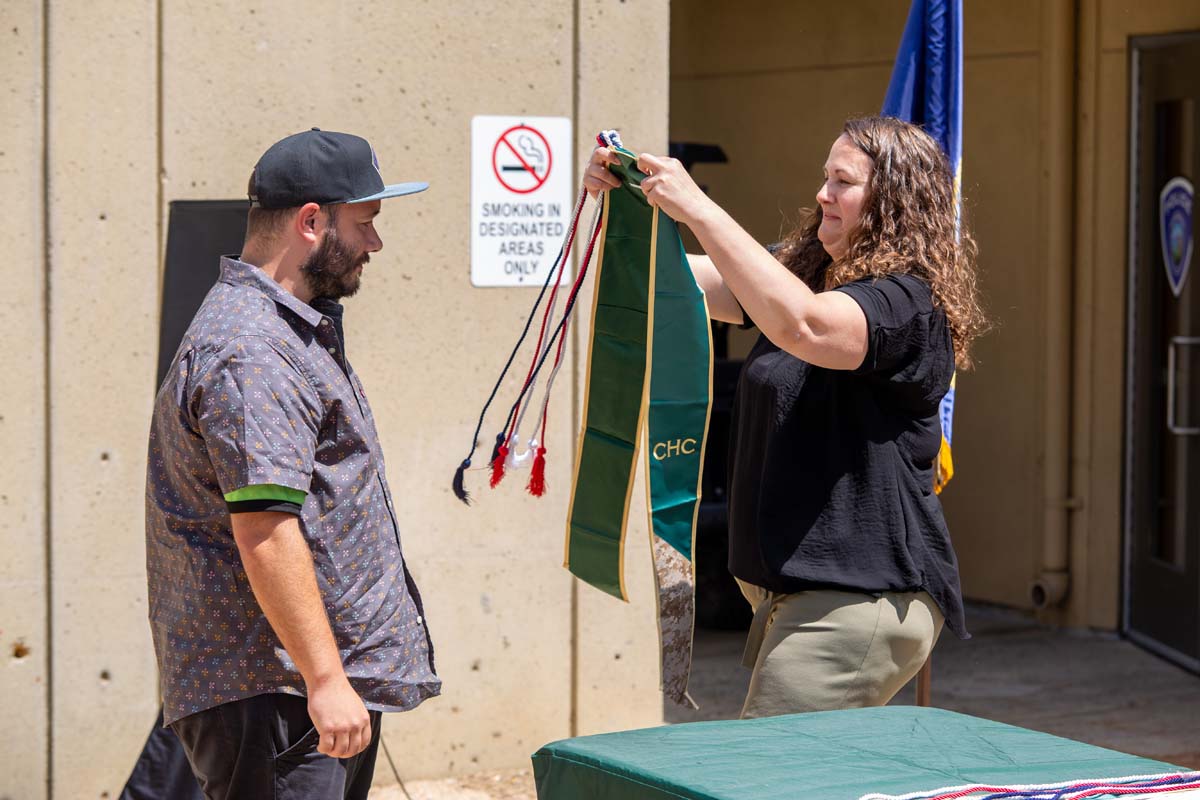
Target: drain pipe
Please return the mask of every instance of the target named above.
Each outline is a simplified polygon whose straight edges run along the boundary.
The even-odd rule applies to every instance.
[[[1042,72],[1041,112],[1046,123],[1043,155],[1044,251],[1047,257],[1045,308],[1045,357],[1043,368],[1046,447],[1043,468],[1043,537],[1039,570],[1030,587],[1030,601],[1038,611],[1059,606],[1066,599],[1070,587],[1069,556],[1070,511],[1080,505],[1070,497],[1070,425],[1072,362],[1071,358],[1074,221],[1074,181],[1075,67],[1077,11],[1075,3],[1058,2],[1044,4],[1042,54],[1050,67]]]

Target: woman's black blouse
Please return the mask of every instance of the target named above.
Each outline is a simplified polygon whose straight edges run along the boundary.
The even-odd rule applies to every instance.
[[[855,371],[826,370],[793,357],[761,336],[744,363],[733,408],[729,470],[730,571],[740,579],[783,594],[821,587],[866,592],[925,590],[934,598],[955,635],[966,637],[957,561],[933,484],[935,463],[941,440],[938,409],[954,373],[954,353],[945,313],[934,306],[929,286],[918,277],[900,275],[854,282],[838,288],[860,304],[868,324],[868,349],[863,364]]]

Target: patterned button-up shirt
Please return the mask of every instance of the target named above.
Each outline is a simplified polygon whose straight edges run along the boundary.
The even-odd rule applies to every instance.
[[[228,257],[222,260],[220,278],[193,319],[157,396],[150,435],[146,501],[146,523],[149,614],[160,670],[165,724],[217,705],[271,691],[304,695],[304,681],[254,597],[232,533],[229,498],[282,491],[300,503],[300,527],[312,553],[317,581],[347,676],[368,708],[385,711],[406,710],[441,692],[420,596],[405,563],[376,427],[359,378],[345,358],[340,305],[331,302],[304,304],[256,267]]]

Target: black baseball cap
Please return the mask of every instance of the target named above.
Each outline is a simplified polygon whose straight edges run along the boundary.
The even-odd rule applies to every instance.
[[[335,203],[359,203],[416,193],[428,188],[427,182],[413,182],[385,185],[374,148],[363,138],[350,134],[314,129],[289,136],[272,145],[261,157],[255,167],[250,181],[249,198],[255,206],[265,209],[291,208],[313,202],[323,205]]]

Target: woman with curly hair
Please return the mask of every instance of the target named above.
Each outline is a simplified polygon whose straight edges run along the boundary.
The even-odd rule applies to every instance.
[[[977,294],[974,240],[957,215],[952,170],[938,144],[916,126],[889,117],[849,119],[828,153],[816,208],[802,212],[801,224],[772,252],[765,249],[698,188],[677,160],[642,154],[637,165],[650,176],[640,184],[649,202],[692,230],[705,252],[688,258],[714,319],[757,326],[762,334],[744,362],[735,399],[729,457],[729,567],[755,611],[744,660],[753,671],[743,718],[885,704],[919,671],[945,625],[966,639],[957,562],[933,482],[941,438],[938,410],[956,369],[971,367],[970,346],[986,325]],[[584,182],[593,193],[619,185],[606,166],[617,159],[605,148],[595,149]]]

